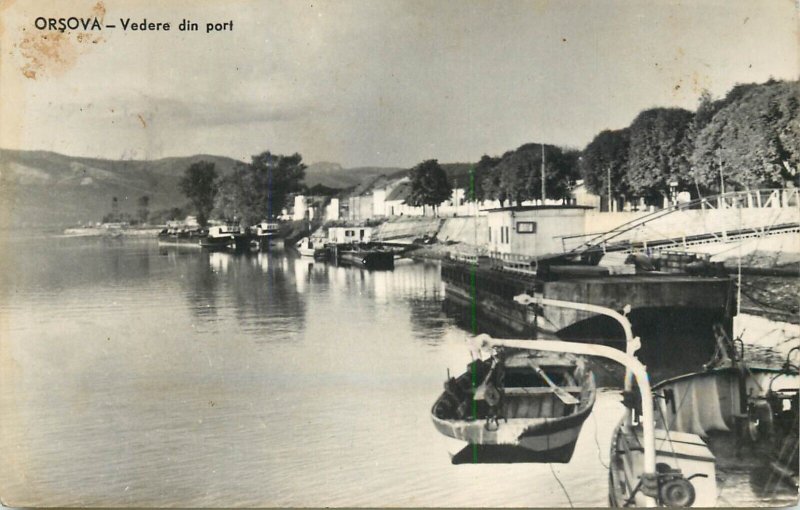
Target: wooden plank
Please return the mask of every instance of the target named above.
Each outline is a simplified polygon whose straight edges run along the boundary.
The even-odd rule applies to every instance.
[[[554,393],[553,389],[549,387],[506,387],[503,391],[506,396],[514,396],[535,395],[552,394]],[[581,387],[577,386],[571,386],[569,387],[560,387],[565,391],[569,393],[575,393],[579,394],[581,391]]]

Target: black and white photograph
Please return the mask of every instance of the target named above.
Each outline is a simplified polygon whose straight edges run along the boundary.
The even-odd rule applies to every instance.
[[[0,508],[530,507],[535,508],[679,507],[789,508],[798,505],[800,308],[800,4],[792,0],[0,0]]]

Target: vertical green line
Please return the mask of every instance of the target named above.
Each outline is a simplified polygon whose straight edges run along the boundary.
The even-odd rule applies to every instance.
[[[477,259],[474,263],[470,265],[470,305],[471,331],[473,335],[477,335],[477,290],[476,281]],[[469,174],[470,180],[470,198],[477,204],[475,188],[475,166],[471,165]],[[477,360],[473,360],[471,373],[472,377],[472,385],[473,389],[477,387]],[[473,420],[477,419],[477,403],[474,398],[474,391],[471,404]],[[478,464],[478,448],[477,444],[472,444],[473,463]],[[476,245],[476,256],[477,254],[477,243]]]

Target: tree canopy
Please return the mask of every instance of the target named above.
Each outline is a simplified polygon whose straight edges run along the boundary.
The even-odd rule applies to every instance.
[[[499,163],[501,158],[483,155],[478,163],[472,166],[470,181],[470,189],[466,197],[468,201],[482,201],[488,198],[487,195],[493,194],[496,184],[494,180],[490,180],[488,176],[494,167]]]
[[[583,150],[580,161],[581,174],[589,191],[598,195],[604,196],[608,194],[610,174],[611,191],[613,196],[631,197],[632,193],[628,181],[628,154],[630,143],[629,129],[619,130],[605,130],[598,134]]]
[[[644,198],[651,203],[656,203],[670,193],[670,183],[677,183],[677,189],[689,189],[692,180],[689,170],[688,155],[684,149],[684,141],[693,115],[690,111],[678,108],[654,108],[640,113],[629,127],[630,141],[628,156],[628,169],[627,180],[633,194]]]
[[[452,188],[445,172],[439,164],[437,160],[431,159],[420,163],[410,170],[409,174],[411,186],[410,194],[404,203],[413,206],[431,206],[435,209],[443,202],[452,196]]]
[[[612,193],[629,199],[642,197],[652,204],[657,204],[671,192],[671,183],[677,183],[677,191],[689,191],[695,196],[739,189],[786,187],[797,180],[797,171],[800,164],[800,91],[797,81],[769,81],[762,84],[742,84],[734,86],[723,99],[714,100],[706,90],[701,95],[696,112],[675,108],[655,108],[641,112],[627,129],[601,132],[583,149],[581,171],[589,189],[598,194],[607,194],[607,172],[611,169]]]
[[[179,183],[180,188],[189,200],[193,207],[196,213],[198,223],[204,227],[207,225],[210,214],[214,207],[215,198],[218,190],[217,181],[217,174],[214,163],[203,161],[199,161],[189,166],[185,172]]]
[[[795,178],[800,158],[800,113],[797,82],[769,82],[760,86],[736,86],[718,105],[718,109],[697,134],[690,157],[697,181],[710,189],[719,190],[722,186],[720,179],[724,179],[725,185],[737,189],[750,189],[762,186],[781,187]]]
[[[266,218],[272,218],[280,213],[285,206],[290,194],[301,191],[306,166],[302,162],[302,156],[296,153],[289,156],[274,154],[268,151],[257,155],[253,156],[250,164],[240,164],[228,175],[222,179],[217,205],[218,209],[224,217],[230,220],[237,220],[245,225],[252,225]]]
[[[524,201],[542,198],[541,185],[543,144],[530,143],[521,146],[515,150],[506,152],[501,158],[491,158],[484,155],[477,167],[481,168],[482,184],[482,198],[499,200],[503,206],[506,200],[519,205]],[[579,152],[574,150],[567,150],[551,145],[544,145],[546,198],[555,199],[567,199],[571,188],[577,175],[577,164]]]

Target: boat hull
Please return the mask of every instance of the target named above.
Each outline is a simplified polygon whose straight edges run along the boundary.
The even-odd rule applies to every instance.
[[[445,390],[432,407],[431,415],[435,428],[445,436],[467,442],[470,446],[453,458],[454,463],[471,462],[502,463],[529,462],[568,462],[571,458],[583,424],[592,411],[596,394],[594,375],[586,369],[583,361],[572,357],[540,357],[516,355],[507,356],[501,364],[490,360],[479,360],[470,364],[464,374],[445,383]],[[498,392],[493,398],[491,392]]]
[[[159,236],[157,241],[159,246],[171,246],[192,247],[201,248],[202,237],[183,238],[179,237],[171,237],[165,236],[163,237]]]
[[[691,485],[691,506],[698,507],[716,506],[720,489],[716,484],[717,479],[738,479],[741,485],[752,487],[754,494],[742,489],[737,496],[750,499],[739,501],[732,499],[731,491],[726,491],[725,506],[751,506],[762,499],[757,488],[765,473],[775,481],[768,489],[772,497],[781,497],[777,485],[776,467],[794,478],[794,489],[788,484],[786,489],[796,497],[797,457],[797,400],[798,376],[778,370],[750,367],[743,373],[739,367],[725,367],[685,375],[660,382],[653,387],[657,408],[655,433],[656,465],[663,470],[678,469]],[[645,505],[648,501],[637,487],[643,472],[643,455],[639,447],[643,441],[641,427],[629,425],[625,416],[612,434],[609,470],[609,504],[616,507]],[[758,414],[759,404],[767,404],[771,398],[776,399],[778,403],[764,414]],[[778,391],[771,397],[766,390],[771,388]],[[758,424],[749,432],[747,424]],[[783,451],[785,445],[791,445],[790,449]]]
[[[394,269],[394,254],[391,252],[362,250],[356,250],[354,251],[341,251],[339,255],[340,262],[368,269]]]
[[[227,237],[208,237],[200,242],[201,247],[209,251],[225,251],[231,249],[235,249],[236,244],[232,236]]]
[[[586,408],[583,412],[560,419],[545,418],[529,419],[512,419],[506,420],[500,419],[496,430],[492,430],[494,423],[488,426],[485,420],[442,420],[434,416],[433,421],[436,428],[443,435],[477,445],[501,445],[516,446],[532,452],[544,452],[559,448],[570,447],[570,457],[580,433],[583,423],[591,412],[591,408]]]

